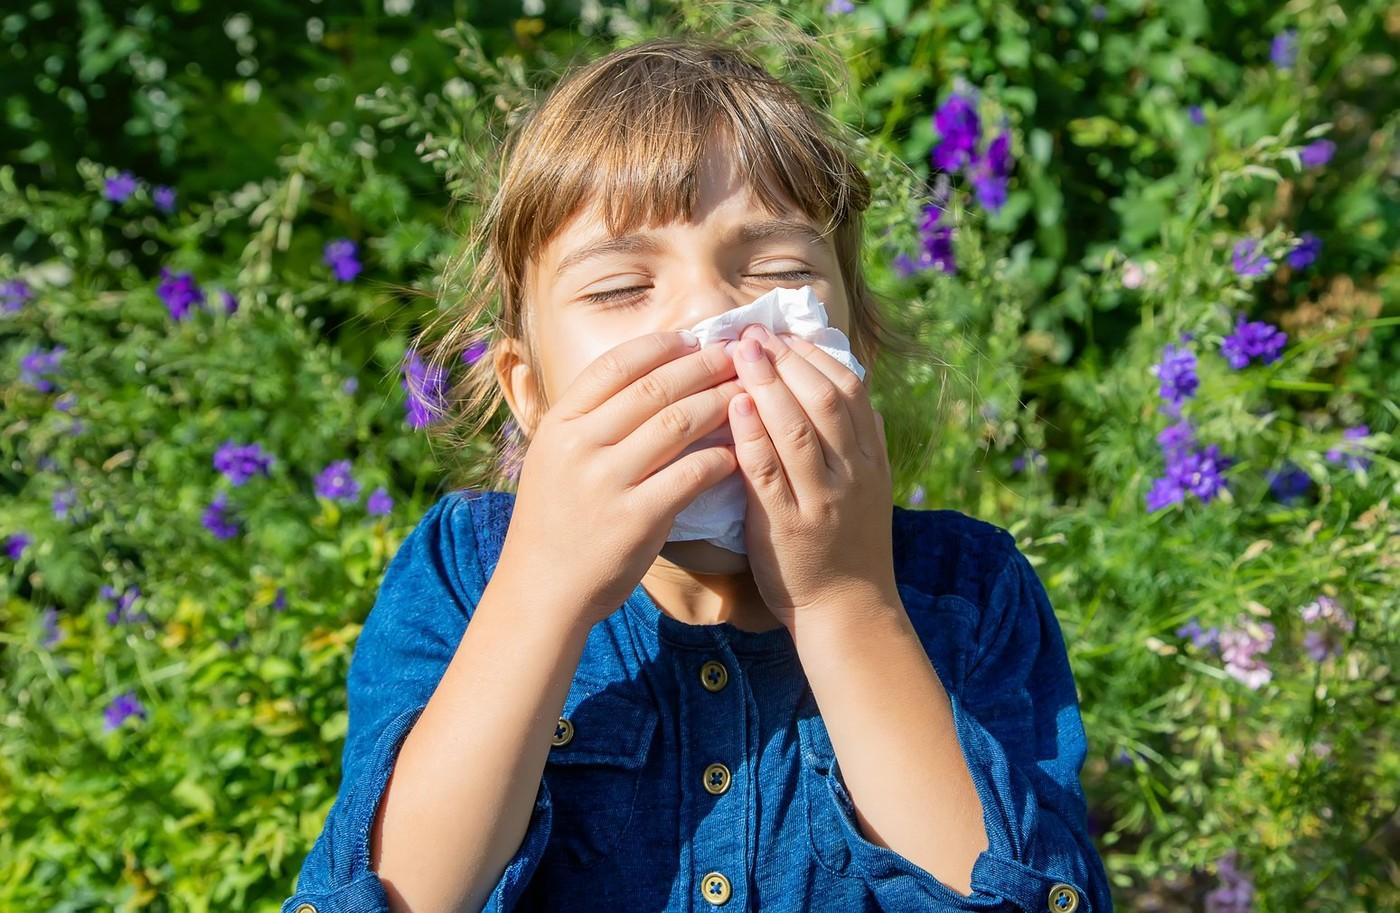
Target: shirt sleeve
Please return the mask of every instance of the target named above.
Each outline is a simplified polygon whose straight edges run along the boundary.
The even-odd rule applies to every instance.
[[[861,832],[837,762],[826,774],[830,795],[840,809],[841,827],[854,864],[864,875],[883,909],[1012,913],[1112,913],[1112,903],[1106,871],[1088,832],[1086,804],[1079,779],[1086,755],[1086,736],[1062,632],[1045,590],[1025,556],[1014,546],[991,588],[962,687],[946,681],[956,732],[983,808],[989,846],[974,860],[970,896],[955,891],[900,853],[867,840]]]
[[[404,540],[386,570],[375,601],[355,645],[347,677],[348,729],[342,756],[342,778],[322,830],[302,864],[293,895],[282,903],[281,913],[389,913],[386,889],[370,865],[370,833],[382,796],[402,744],[428,702],[458,646],[484,584],[479,567],[469,499],[453,492],[436,502]],[[539,862],[552,824],[552,801],[542,778],[526,834],[488,899],[482,913],[508,913],[514,908]]]

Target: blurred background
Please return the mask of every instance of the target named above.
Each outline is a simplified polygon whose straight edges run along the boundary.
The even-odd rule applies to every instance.
[[[852,80],[828,108],[856,131],[877,198],[868,215],[867,267],[904,322],[938,357],[876,382],[876,406],[886,415],[900,505],[961,510],[1010,529],[1046,584],[1066,635],[1090,741],[1083,778],[1095,834],[1123,911],[1324,911],[1400,909],[1396,676],[1400,618],[1398,239],[1396,69],[1400,6],[1390,0],[1015,2],[817,1],[762,5],[839,52]],[[505,468],[506,411],[463,447],[434,446],[428,432],[448,378],[411,351],[414,334],[437,313],[446,270],[480,207],[500,135],[569,64],[686,24],[725,23],[746,10],[730,3],[610,2],[26,2],[0,12],[0,621],[0,908],[14,911],[277,909],[333,802],[344,734],[347,660],[386,563],[422,513],[463,471]],[[802,78],[801,61],[768,59],[774,73]]]

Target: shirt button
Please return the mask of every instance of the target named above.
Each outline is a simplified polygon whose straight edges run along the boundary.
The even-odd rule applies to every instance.
[[[309,903],[302,903],[296,907],[294,913],[318,913],[317,908],[313,905]]]
[[[1056,883],[1050,889],[1048,901],[1048,909],[1053,913],[1073,913],[1079,907],[1079,893],[1072,886],[1062,883]]]
[[[703,783],[706,790],[711,794],[718,795],[725,793],[729,787],[731,779],[730,772],[726,766],[721,763],[712,763],[705,769]]]
[[[730,884],[727,878],[719,872],[709,872],[702,880],[702,896],[710,903],[716,905],[724,904],[729,898],[731,891]]]
[[[558,720],[552,740],[552,745],[557,746],[562,746],[568,744],[574,736],[574,726],[570,720],[561,716]]]
[[[717,692],[725,687],[728,679],[727,669],[722,663],[714,660],[704,662],[700,670],[700,678],[704,687],[711,692]]]

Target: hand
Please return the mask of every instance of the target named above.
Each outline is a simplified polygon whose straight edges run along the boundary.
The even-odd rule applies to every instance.
[[[882,417],[871,407],[866,386],[856,374],[809,341],[785,334],[775,337],[759,324],[746,328],[732,354],[739,379],[746,392],[733,397],[728,416],[748,497],[745,540],[751,571],[768,608],[792,631],[797,621],[851,604],[875,604],[869,599],[852,603],[848,597],[888,596],[897,600],[891,534],[893,504],[891,476]],[[758,361],[744,357],[751,345],[758,352]]]
[[[675,332],[658,332],[628,340],[601,354],[583,370],[537,424],[522,463],[515,504],[499,563],[558,594],[560,603],[583,608],[590,623],[605,618],[626,601],[662,549],[678,513],[702,491],[725,479],[738,467],[728,443],[699,448],[676,459],[688,445],[725,423],[729,400],[742,389],[721,344],[692,348]]]

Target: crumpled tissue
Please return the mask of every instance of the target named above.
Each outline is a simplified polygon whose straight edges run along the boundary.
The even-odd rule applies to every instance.
[[[760,323],[773,333],[786,333],[808,340],[851,370],[863,381],[867,372],[851,352],[849,340],[840,329],[830,326],[826,309],[810,285],[797,289],[782,287],[773,289],[749,303],[703,321],[690,328],[702,346],[713,341],[738,339],[743,329],[753,323]],[[747,493],[741,470],[737,470],[720,482],[702,492],[677,515],[666,541],[703,540],[737,553],[747,554],[744,539]],[[732,432],[727,421],[720,428],[692,442],[677,457],[721,443],[733,443]]]

